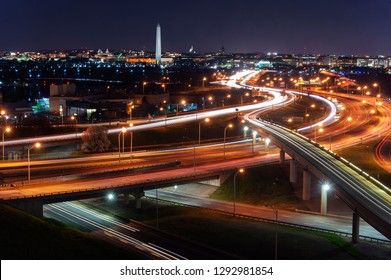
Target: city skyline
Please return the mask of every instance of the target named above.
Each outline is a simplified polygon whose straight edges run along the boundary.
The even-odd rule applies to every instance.
[[[196,52],[214,52],[224,46],[227,52],[264,52],[330,54],[375,55],[390,55],[389,47],[391,40],[387,35],[388,19],[391,13],[391,1],[386,0],[364,1],[340,1],[332,0],[324,3],[302,0],[292,3],[286,0],[270,3],[262,3],[250,0],[240,4],[233,1],[199,1],[193,5],[171,0],[159,5],[157,1],[151,1],[147,4],[143,3],[130,3],[120,0],[108,1],[83,1],[82,3],[71,0],[65,4],[53,3],[46,0],[35,3],[26,0],[14,1],[4,0],[0,23],[4,28],[0,45],[0,49],[6,51],[31,51],[55,49],[130,49],[151,51],[155,50],[155,29],[158,22],[165,30],[162,40],[162,52],[171,51],[185,52],[193,45]]]

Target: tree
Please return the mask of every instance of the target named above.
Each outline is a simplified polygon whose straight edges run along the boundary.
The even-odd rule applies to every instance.
[[[85,130],[82,136],[82,141],[83,141],[81,149],[85,152],[102,152],[108,149],[111,145],[111,143],[107,135],[107,131],[104,127],[100,126],[91,126],[93,127],[89,127],[86,131]]]

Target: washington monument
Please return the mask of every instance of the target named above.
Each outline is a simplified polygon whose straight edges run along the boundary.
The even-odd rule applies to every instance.
[[[161,61],[161,29],[159,23],[156,28],[156,64],[160,65]]]

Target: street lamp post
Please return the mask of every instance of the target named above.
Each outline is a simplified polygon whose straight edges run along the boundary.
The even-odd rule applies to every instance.
[[[9,133],[11,130],[11,128],[10,127],[6,127],[3,132],[2,135],[2,159],[4,162],[5,158],[5,133]]]
[[[199,133],[198,142],[200,143],[198,143],[200,146],[201,136],[201,125],[202,121],[199,122],[198,133],[199,131],[198,135]],[[211,120],[209,118],[205,118],[204,121],[206,123],[207,123]]]
[[[77,118],[74,114],[72,117],[71,115],[71,120],[74,120],[75,122],[75,135],[77,139],[77,131],[78,133],[77,127],[78,121],[77,123]]]
[[[205,87],[206,76],[205,78],[204,76],[202,80],[203,84],[202,82],[203,87]]]
[[[243,173],[245,169],[241,168],[237,170],[234,175],[234,186],[233,199],[234,197],[233,204],[233,209],[234,217],[236,217],[236,178],[239,173]]]
[[[128,104],[129,118],[130,122],[132,119],[132,112],[134,108],[133,102],[129,102]]]
[[[266,138],[265,141],[265,151],[268,151],[271,140],[268,138]]]
[[[179,109],[179,103],[176,104],[177,110],[176,116],[177,115],[178,117]],[[181,102],[182,106],[185,106],[186,102],[187,101],[183,100]]]
[[[145,85],[148,83],[144,82],[143,82],[142,86],[143,84],[143,95],[145,92]]]
[[[225,150],[226,142],[226,132],[228,128],[232,128],[233,126],[231,123],[227,125],[224,130],[224,148],[223,146],[224,152],[224,159],[226,159],[226,148]]]
[[[321,214],[325,215],[326,213],[327,215],[327,194],[329,189],[330,191],[330,186],[327,184],[326,184],[322,186],[321,195]]]
[[[41,146],[42,145],[38,142],[36,143],[32,146],[29,148],[28,149],[28,184],[30,184],[31,175],[29,174],[31,174],[30,169],[30,150],[34,148],[40,148]]]
[[[249,130],[248,126],[244,126],[243,129],[243,138],[246,139],[247,135],[247,131]]]
[[[0,113],[3,119],[4,117],[5,119],[5,126],[7,126],[7,120],[8,116],[6,116],[6,111],[5,110],[1,110]]]

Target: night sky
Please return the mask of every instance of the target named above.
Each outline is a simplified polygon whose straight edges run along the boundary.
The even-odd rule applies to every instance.
[[[124,49],[153,51],[155,47],[155,29],[158,22],[162,28],[162,51],[188,51],[192,45],[197,52],[208,52],[217,51],[224,45],[226,52],[252,52],[305,53],[324,54],[391,55],[391,0],[332,0],[326,1],[304,0],[246,0],[242,1],[220,0],[201,0],[197,1],[177,0],[146,0],[142,1],[124,0],[0,0],[0,50],[17,51],[52,49],[78,49],[83,47],[90,49]]]

